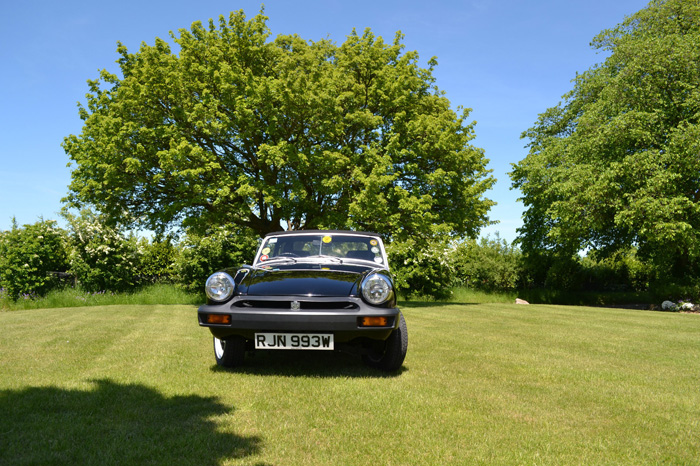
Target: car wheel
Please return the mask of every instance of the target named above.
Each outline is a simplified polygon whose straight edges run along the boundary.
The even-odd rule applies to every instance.
[[[394,330],[386,341],[383,350],[368,354],[363,356],[363,360],[368,366],[389,372],[394,372],[401,368],[407,352],[408,340],[407,327],[403,315],[400,314],[400,320],[398,328]]]
[[[240,366],[243,362],[245,354],[245,338],[238,336],[232,336],[225,339],[213,338],[214,351],[217,364],[224,367],[233,367]]]

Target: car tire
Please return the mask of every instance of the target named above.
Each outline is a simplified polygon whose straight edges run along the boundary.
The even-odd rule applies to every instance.
[[[224,339],[213,338],[214,351],[216,362],[219,366],[230,368],[240,366],[243,362],[245,354],[245,338],[238,336],[232,336]]]
[[[408,336],[406,323],[404,317],[400,314],[399,326],[392,332],[386,341],[382,351],[378,351],[363,356],[363,360],[366,365],[388,372],[394,372],[400,369],[406,356],[408,345]]]

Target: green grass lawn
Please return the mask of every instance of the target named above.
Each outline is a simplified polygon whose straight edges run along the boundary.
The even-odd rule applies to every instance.
[[[409,330],[409,350],[402,373],[390,377],[363,367],[358,358],[343,354],[281,352],[256,355],[241,372],[224,371],[215,366],[210,333],[196,325],[195,306],[127,305],[0,312],[0,465],[28,464],[297,465],[425,465],[470,464],[585,465],[700,464],[700,315],[554,306],[427,304],[405,303],[404,310]]]

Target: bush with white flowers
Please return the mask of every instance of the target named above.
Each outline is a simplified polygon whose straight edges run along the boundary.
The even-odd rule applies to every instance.
[[[185,235],[180,244],[180,252],[175,261],[174,272],[177,283],[188,291],[202,291],[207,277],[217,270],[228,267],[237,267],[244,264],[251,264],[257,248],[257,241],[255,235],[250,232],[235,231],[227,226],[221,226],[213,229],[204,235],[192,234]]]
[[[112,291],[122,291],[130,289],[138,284],[139,265],[138,240],[132,235],[124,236],[116,229],[106,225],[101,217],[90,212],[85,211],[79,216],[65,215],[70,225],[70,235],[72,246],[70,257],[70,271],[76,278],[79,284],[85,291],[94,292],[107,290]]]
[[[444,299],[449,298],[452,292],[451,288],[456,284],[454,267],[449,244],[445,241],[436,240],[431,242],[422,243],[409,239],[405,241],[395,241],[387,245],[387,253],[392,272],[395,278],[396,291],[403,297],[407,298],[424,297],[431,297],[435,299]]]

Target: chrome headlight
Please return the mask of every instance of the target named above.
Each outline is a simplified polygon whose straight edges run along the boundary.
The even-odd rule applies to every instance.
[[[393,293],[392,285],[386,277],[380,274],[374,273],[364,279],[361,286],[362,294],[365,300],[371,304],[378,305],[387,301],[392,297]]]
[[[213,301],[222,302],[228,300],[234,293],[235,286],[233,278],[228,274],[224,272],[216,272],[207,279],[205,287],[206,296]]]

